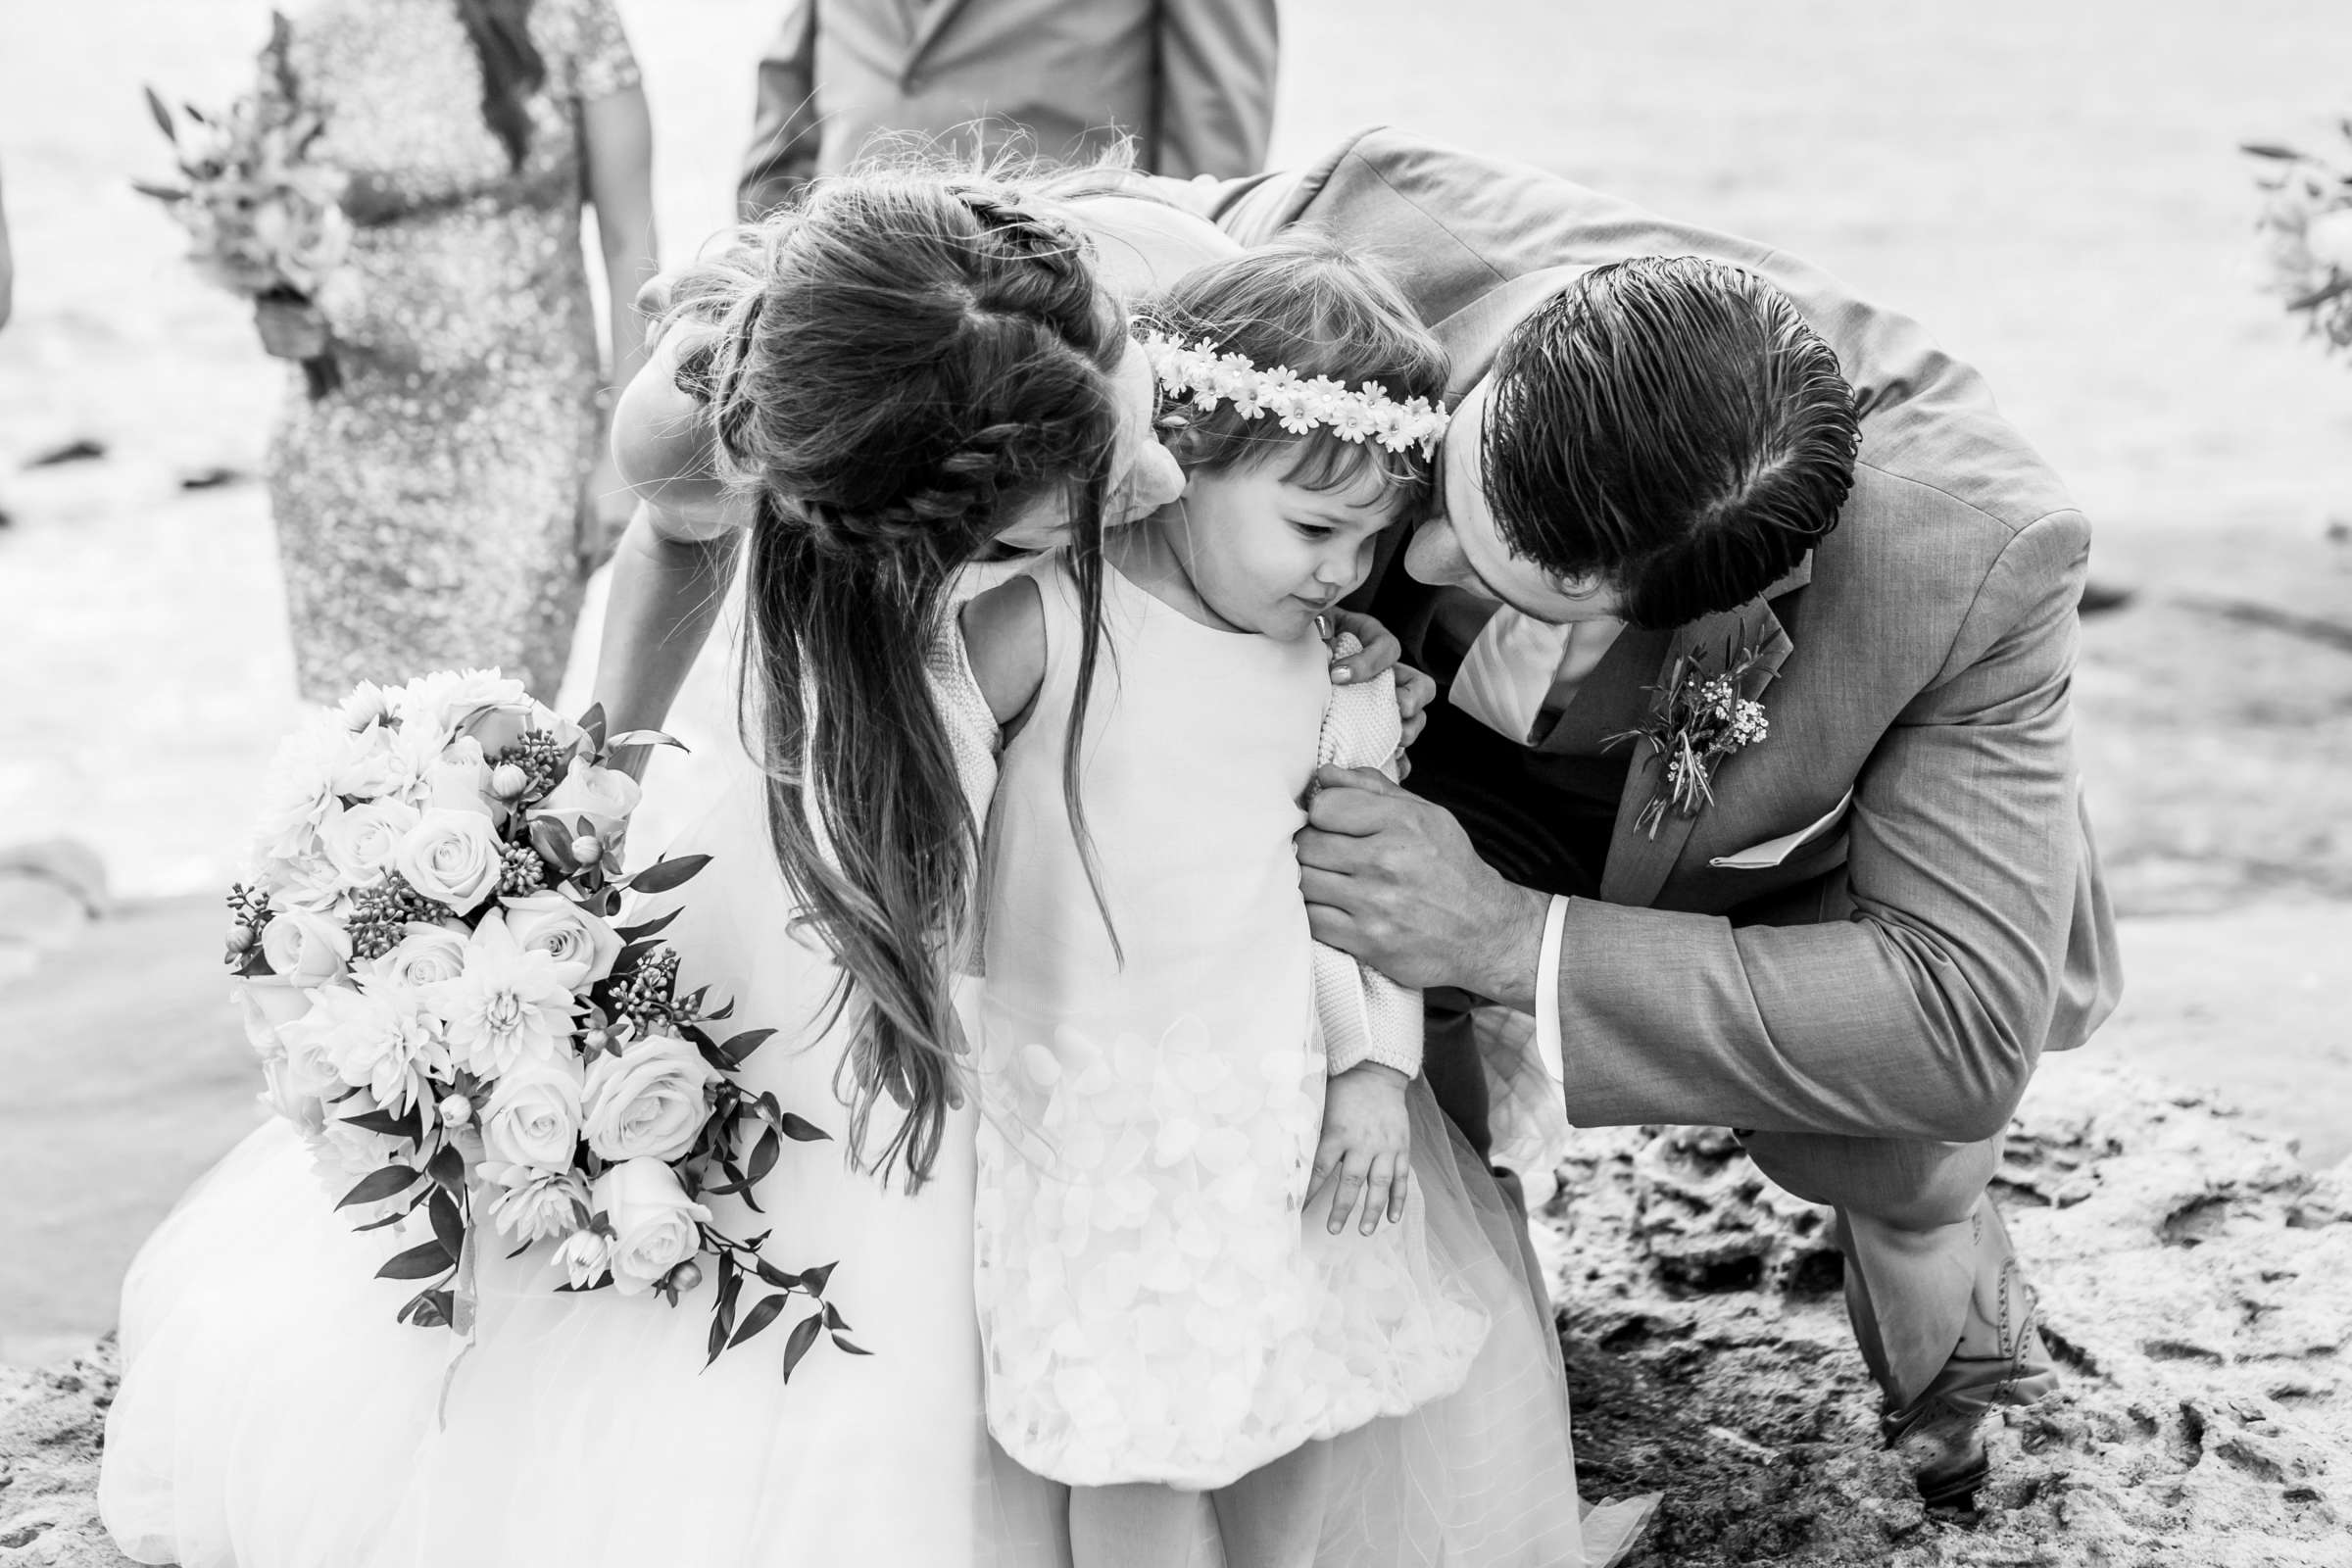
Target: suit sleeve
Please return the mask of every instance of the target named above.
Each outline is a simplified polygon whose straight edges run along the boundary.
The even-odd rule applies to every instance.
[[[759,63],[755,129],[738,188],[738,214],[744,221],[756,220],[792,198],[815,172],[822,139],[814,84],[818,0],[794,0],[776,36]]]
[[[1272,123],[1279,33],[1275,0],[1162,0],[1156,8],[1156,114],[1149,164],[1156,173],[1182,180],[1206,175],[1229,178],[1256,173],[1263,166]]]
[[[1962,1142],[1990,1137],[2004,1125],[2034,1065],[2059,1004],[2085,847],[2072,749],[2069,694],[2088,530],[2079,513],[2052,513],[2016,533],[1990,567],[1943,666],[1881,741],[1859,776],[1849,833],[1850,919],[1810,925],[1736,927],[1723,917],[1570,901],[1559,990],[1565,1092],[1571,1120],[1588,1125],[1663,1121]]]

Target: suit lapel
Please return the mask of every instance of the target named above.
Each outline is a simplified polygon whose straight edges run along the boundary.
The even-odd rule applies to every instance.
[[[1641,906],[1651,906],[1668,879],[1698,818],[1668,807],[1653,835],[1641,830],[1636,823],[1662,783],[1664,757],[1636,739],[1636,753],[1627,774],[1599,894],[1606,902]],[[1674,632],[1651,676],[1651,687],[1662,687],[1676,661],[1687,653],[1703,658],[1709,670],[1722,669],[1726,654],[1753,647],[1761,656],[1742,686],[1746,696],[1760,697],[1794,647],[1768,602],[1801,583],[1792,576],[1736,611],[1709,615]],[[1716,764],[1711,777],[1718,800],[1738,786],[1740,758],[1737,753]],[[1652,713],[1663,694],[1648,691],[1637,724]]]
[[[913,26],[906,69],[910,72],[917,66],[944,27],[962,7],[964,0],[901,0],[914,12]]]

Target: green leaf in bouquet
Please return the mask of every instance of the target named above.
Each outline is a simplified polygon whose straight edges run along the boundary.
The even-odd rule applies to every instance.
[[[2273,160],[2298,162],[2305,156],[2296,149],[2276,143],[2241,143],[2239,150],[2246,155]]]
[[[866,1356],[872,1353],[839,1334],[832,1334],[832,1343],[841,1350],[852,1355]]]
[[[615,956],[612,972],[614,977],[624,976],[632,972],[644,958],[656,952],[663,945],[657,940],[651,938],[627,943]]]
[[[823,1305],[822,1316],[826,1330],[836,1332],[847,1332],[852,1328],[833,1303],[827,1302]]]
[[[377,1272],[376,1277],[390,1279],[420,1279],[433,1277],[456,1267],[457,1256],[446,1250],[437,1238],[394,1255]]]
[[[396,1114],[381,1107],[358,1115],[338,1118],[348,1124],[385,1136],[397,1138],[421,1146],[424,1136],[421,1105],[413,1105],[408,1113]]]
[[[419,1178],[419,1173],[406,1165],[390,1165],[367,1175],[347,1193],[336,1205],[337,1209],[379,1201],[395,1197],[408,1190]]]
[[[135,192],[168,204],[175,204],[189,199],[189,192],[185,189],[133,178],[129,183]]]
[[[608,724],[607,715],[602,703],[592,705],[579,718],[578,724],[585,733],[591,749],[600,754],[606,750],[606,739]]]
[[[426,1210],[436,1238],[452,1256],[462,1256],[466,1236],[466,1223],[456,1201],[446,1189],[437,1189],[431,1194]]]
[[[755,1257],[754,1270],[763,1282],[780,1290],[790,1291],[802,1288],[801,1277],[783,1269],[763,1258]]]
[[[717,1252],[719,1279],[708,1349],[707,1368],[726,1348],[736,1321],[736,1310],[744,1276],[731,1249],[722,1243]]]
[[[578,864],[571,857],[569,847],[574,834],[556,817],[542,816],[530,820],[529,841],[532,849],[561,875],[568,876]]]
[[[171,111],[152,86],[143,86],[142,91],[151,116],[161,130],[173,145],[177,147],[177,132]]]
[[[2336,298],[2352,292],[2352,274],[2338,274],[2328,284],[2318,289],[2289,300],[2286,308],[2290,311],[2309,310],[2328,303]]]
[[[615,932],[626,944],[657,936],[670,925],[685,911],[681,906],[651,920],[619,928]]]
[[[688,855],[661,859],[626,880],[630,891],[642,894],[666,892],[682,885],[698,873],[710,862],[710,857],[706,855]]]
[[[838,1260],[803,1272],[800,1277],[801,1287],[813,1297],[821,1294],[838,1265]]]
[[[820,1331],[820,1320],[816,1314],[812,1314],[796,1324],[787,1343],[783,1360],[782,1377],[788,1383],[793,1372],[814,1343]]]
[[[455,1293],[447,1288],[428,1288],[410,1299],[396,1316],[396,1321],[408,1322],[417,1327],[430,1328],[449,1326],[454,1318]]]
[[[464,1157],[454,1145],[444,1145],[428,1163],[427,1172],[440,1187],[453,1196],[462,1194],[465,1188],[466,1174]]]
[[[676,738],[662,731],[651,729],[629,730],[613,736],[610,740],[611,750],[617,751],[627,748],[661,746],[669,747],[691,755],[689,748]]]
[[[793,1112],[782,1112],[779,1121],[779,1130],[787,1137],[800,1142],[829,1141],[831,1135]]]
[[[748,1167],[748,1181],[755,1184],[762,1180],[771,1172],[780,1156],[781,1141],[774,1129],[763,1129],[753,1151]]]
[[[731,1067],[740,1067],[760,1045],[779,1031],[771,1027],[741,1032],[716,1047]]]
[[[770,1326],[780,1314],[790,1298],[788,1294],[780,1293],[764,1297],[749,1312],[728,1343],[729,1349],[741,1346]]]

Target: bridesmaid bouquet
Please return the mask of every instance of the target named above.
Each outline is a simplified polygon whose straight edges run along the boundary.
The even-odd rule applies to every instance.
[[[2286,298],[2288,312],[2305,316],[2312,330],[2334,349],[2352,348],[2352,118],[2338,122],[2347,150],[2330,156],[2274,143],[2248,144],[2241,150],[2265,162],[2261,184],[2270,199],[2260,223],[2269,245],[2277,289]]]
[[[716,1261],[709,1359],[769,1327],[796,1295],[812,1303],[785,1342],[786,1378],[821,1333],[855,1355],[842,1315],[822,1298],[833,1265],[789,1273],[760,1254],[766,1234],[741,1241],[714,1228],[706,1199],[752,1193],[777,1162],[783,1143],[828,1136],[736,1077],[769,1028],[717,1037],[732,1005],[710,1006],[706,988],[678,993],[678,954],[659,938],[680,911],[617,925],[623,893],[662,894],[692,879],[709,857],[665,858],[624,875],[621,855],[639,787],[610,763],[616,748],[677,743],[653,730],[608,737],[600,710],[572,724],[492,670],[431,673],[391,690],[365,683],[287,739],[272,763],[248,878],[233,887],[226,957],[267,1082],[264,1100],[302,1133],[337,1203],[365,1231],[424,1217],[378,1276],[420,1283],[399,1320],[470,1334],[474,1261],[490,1231],[514,1251],[553,1243],[568,1290],[660,1296],[674,1307]],[[747,1280],[768,1292],[736,1321]]]
[[[263,54],[264,89],[240,98],[221,114],[182,105],[185,130],[154,88],[145,89],[149,111],[174,150],[177,179],[172,182],[132,181],[135,189],[162,202],[190,236],[192,262],[207,280],[302,323],[281,351],[302,363],[309,393],[315,400],[341,384],[331,337],[313,312],[348,256],[353,226],[339,204],[348,180],[343,172],[314,158],[313,149],[324,126],[320,113],[302,105],[288,59],[289,29],[283,16],[273,16],[272,35]]]

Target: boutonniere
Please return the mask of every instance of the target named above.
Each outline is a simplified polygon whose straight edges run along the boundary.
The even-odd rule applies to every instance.
[[[1604,748],[1639,739],[1664,760],[1660,783],[1637,820],[1636,826],[1653,841],[1668,808],[1692,817],[1713,802],[1712,769],[1725,759],[1767,738],[1769,725],[1761,703],[1742,694],[1744,678],[1762,661],[1762,650],[1752,646],[1733,650],[1727,646],[1721,670],[1708,673],[1709,656],[1702,651],[1681,654],[1671,665],[1662,684],[1648,688],[1660,697],[1647,724],[1607,737]]]

